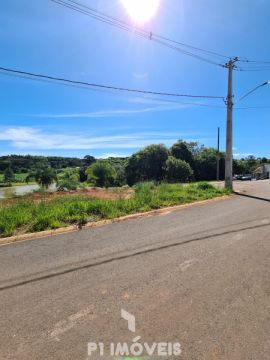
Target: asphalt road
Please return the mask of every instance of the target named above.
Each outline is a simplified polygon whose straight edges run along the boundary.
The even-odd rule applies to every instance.
[[[112,342],[131,342],[135,335],[141,336],[141,342],[181,342],[182,353],[179,359],[192,360],[216,359],[237,360],[270,360],[270,211],[270,181],[262,181],[235,185],[245,194],[234,196],[228,199],[198,205],[157,216],[124,222],[89,230],[0,247],[0,359],[24,360],[39,359],[57,359],[87,360],[87,342],[103,342],[106,346]],[[136,316],[136,334],[128,332],[127,322],[120,317],[121,308]]]

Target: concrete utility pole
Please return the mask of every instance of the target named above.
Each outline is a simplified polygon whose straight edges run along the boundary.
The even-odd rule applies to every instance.
[[[225,187],[233,191],[233,142],[232,138],[233,128],[232,124],[233,106],[233,93],[232,89],[233,81],[233,70],[235,66],[234,64],[238,59],[236,58],[231,60],[224,66],[228,68],[228,84],[227,107],[227,115],[226,144],[226,148],[225,171]]]
[[[217,181],[221,180],[220,179],[220,127],[218,127],[218,134],[217,149]]]
[[[233,70],[236,66],[235,63],[240,59],[236,58],[231,59],[228,63],[223,66],[228,68],[228,92],[226,104],[227,104],[227,119],[226,142],[226,149],[225,170],[225,187],[233,191],[233,128],[232,123],[233,119],[232,114],[233,116]],[[238,102],[242,100],[249,95],[261,87],[266,85],[270,85],[270,80],[263,83],[247,93],[238,100]]]

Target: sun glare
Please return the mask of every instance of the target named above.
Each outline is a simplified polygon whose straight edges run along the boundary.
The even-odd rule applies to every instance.
[[[141,24],[146,22],[152,18],[156,13],[160,4],[160,0],[121,0],[126,10],[129,15],[136,23],[140,23]]]

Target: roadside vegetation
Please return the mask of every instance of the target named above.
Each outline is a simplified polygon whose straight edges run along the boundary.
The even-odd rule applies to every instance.
[[[82,159],[54,157],[17,156],[15,155],[0,157],[0,186],[6,185],[10,186],[18,181],[25,184],[32,182],[40,184],[40,190],[32,194],[0,201],[0,237],[10,236],[14,234],[54,229],[71,224],[83,225],[84,223],[104,219],[112,219],[125,215],[176,205],[190,203],[195,201],[209,199],[227,194],[227,190],[217,189],[205,181],[216,180],[216,164],[217,154],[220,158],[220,179],[224,179],[225,153],[217,153],[216,149],[206,147],[195,142],[186,142],[179,139],[170,149],[161,144],[155,145],[150,145],[126,158],[96,159],[88,154]],[[262,162],[268,162],[267,158],[259,159],[250,156],[247,158],[234,161],[234,172],[238,174],[250,173]],[[51,184],[55,192],[49,192]]]
[[[188,182],[195,181],[208,181],[216,179],[216,159],[218,154],[220,158],[220,179],[223,180],[225,171],[225,155],[223,152],[217,153],[216,149],[212,148],[208,148],[195,142],[186,142],[179,139],[170,149],[161,144],[157,145],[150,145],[129,157],[113,158],[98,160],[88,154],[82,159],[74,158],[34,156],[28,155],[24,156],[16,155],[4,156],[0,157],[0,186],[23,185],[30,183],[38,183],[46,189],[47,185],[42,180],[40,176],[43,173],[51,172],[50,177],[53,177],[53,183],[59,182],[59,188],[61,191],[68,190],[73,190],[77,187],[84,186],[119,187],[127,184],[131,186],[137,182],[146,181]],[[235,159],[233,163],[234,174],[250,174],[258,167],[262,164],[269,163],[270,159],[265,158],[256,158],[252,155],[242,159]]]
[[[134,192],[133,196],[127,199],[120,196],[120,197],[114,200],[93,198],[88,196],[75,196],[71,197],[67,196],[53,198],[49,200],[34,201],[28,200],[26,196],[16,201],[7,202],[7,201],[0,202],[0,237],[7,237],[19,233],[34,232],[49,229],[54,229],[72,224],[77,224],[82,225],[88,222],[93,222],[104,219],[113,219],[122,216],[139,212],[145,212],[154,209],[176,205],[189,203],[200,200],[204,200],[227,194],[229,193],[223,189],[217,189],[208,183],[202,182],[185,185],[181,184],[172,184],[166,183],[156,184],[153,182],[137,183],[133,188]]]

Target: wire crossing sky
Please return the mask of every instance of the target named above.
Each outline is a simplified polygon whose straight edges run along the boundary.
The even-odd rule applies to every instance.
[[[98,88],[119,91],[136,93],[143,94],[158,95],[162,96],[175,97],[179,97],[207,99],[220,99],[224,100],[226,98],[221,96],[205,95],[196,95],[175,93],[163,92],[152,91],[146,90],[117,87],[112,85],[108,85],[100,84],[85,82],[63,78],[56,77],[50,76],[52,75],[37,74],[24,71],[0,67],[0,71],[4,75],[8,75],[22,77],[28,77],[29,79],[40,80],[44,80],[62,84],[88,88]]]
[[[161,0],[155,16],[142,25],[134,24],[120,0],[47,0],[41,3],[25,0],[11,0],[2,4],[0,16],[1,75],[10,75],[0,77],[1,96],[0,131],[0,154],[34,154],[80,156],[88,154],[98,157],[125,156],[151,143],[163,143],[169,146],[178,139],[203,143],[207,146],[216,146],[217,126],[221,127],[221,147],[224,151],[226,110],[223,100],[227,92],[227,69],[223,68],[230,58],[237,56],[239,60],[234,73],[234,98],[236,99],[270,78],[270,53],[267,36],[270,29],[268,18],[270,4],[264,0],[255,3],[249,0],[229,1],[223,4],[207,0],[202,3],[194,0]],[[235,106],[234,121],[234,156],[240,157],[250,154],[270,157],[268,133],[270,129],[269,116],[269,101],[270,87],[263,87]]]
[[[212,56],[220,58],[224,60],[229,58],[229,57],[207,50],[199,48],[193,46],[169,39],[163,36],[156,34],[151,31],[147,31],[116,18],[103,13],[96,10],[90,7],[72,0],[50,0],[53,2],[88,16],[91,18],[116,27],[122,30],[130,32],[136,35],[150,40],[189,56],[193,57],[199,60],[207,62],[214,65],[223,66],[215,61],[198,54],[198,53],[202,53],[205,55]],[[187,51],[183,48],[188,48],[194,51],[193,52]]]

